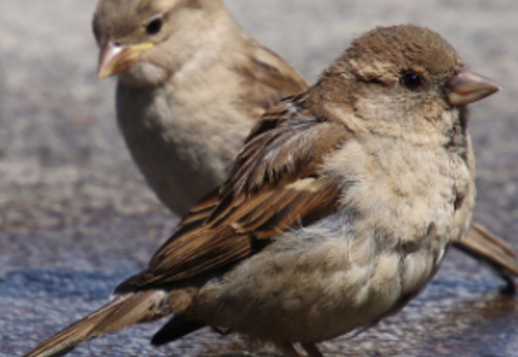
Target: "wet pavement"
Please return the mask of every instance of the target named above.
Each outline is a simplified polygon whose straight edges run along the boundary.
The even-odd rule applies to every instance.
[[[156,200],[133,165],[116,128],[113,109],[113,80],[97,81],[94,74],[97,52],[90,31],[90,21],[96,0],[0,0],[0,356],[16,356],[86,313],[102,305],[118,282],[144,267],[151,254],[172,231],[177,221]],[[471,68],[491,78],[504,87],[504,91],[472,107],[471,131],[477,156],[477,183],[479,190],[475,218],[518,248],[518,44],[518,3],[514,0],[431,1],[411,2],[401,0],[365,1],[329,0],[234,0],[226,2],[241,24],[259,40],[283,56],[311,80],[345,48],[353,37],[377,25],[412,23],[428,26],[443,34],[457,49]],[[385,320],[377,326],[352,339],[340,338],[323,344],[322,349],[327,356],[518,356],[518,296],[499,296],[503,282],[489,270],[462,254],[451,250],[437,276],[424,292],[399,314]],[[161,323],[135,327],[91,342],[73,352],[72,356],[249,356],[268,356],[277,353],[269,347],[255,347],[235,336],[221,337],[206,329],[160,349],[150,347],[148,341]]]

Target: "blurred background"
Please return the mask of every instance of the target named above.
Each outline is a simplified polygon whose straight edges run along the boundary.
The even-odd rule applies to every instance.
[[[19,355],[83,315],[102,305],[118,282],[144,267],[151,255],[172,231],[178,219],[161,206],[132,163],[117,129],[114,114],[114,80],[96,81],[97,50],[89,26],[97,0],[0,0],[0,356]],[[432,28],[447,38],[460,53],[469,67],[499,83],[505,91],[472,106],[471,130],[477,157],[478,200],[474,218],[505,238],[518,250],[518,50],[518,2],[514,0],[426,0],[413,2],[402,0],[226,0],[226,4],[241,24],[260,42],[281,55],[312,82],[323,69],[348,46],[352,38],[377,25],[412,23]],[[500,296],[497,290],[504,285],[494,274],[466,256],[450,251],[438,275],[425,291],[399,314],[388,319],[354,339],[338,339],[322,344],[325,356],[518,356],[518,296]],[[74,352],[73,356],[246,356],[249,345],[235,336],[221,338],[207,329],[159,349],[149,346],[149,339],[160,325],[154,324],[133,328],[89,343]],[[254,350],[256,356],[271,355],[272,351],[267,347]]]

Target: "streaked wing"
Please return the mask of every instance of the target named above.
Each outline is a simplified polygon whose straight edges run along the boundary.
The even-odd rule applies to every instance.
[[[174,235],[161,247],[152,259],[147,270],[129,279],[117,288],[118,293],[178,282],[185,279],[192,278],[236,262],[261,250],[274,237],[290,227],[309,224],[336,211],[338,207],[337,184],[322,173],[321,164],[326,155],[338,149],[349,135],[345,127],[337,122],[320,121],[305,111],[305,95],[301,95],[266,115],[253,131],[246,144],[234,162],[229,180],[217,190],[198,203],[182,221]]]

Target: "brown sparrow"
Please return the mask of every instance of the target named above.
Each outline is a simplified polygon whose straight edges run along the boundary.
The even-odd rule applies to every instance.
[[[241,29],[219,0],[171,0],[167,1],[149,0],[101,0],[94,15],[93,27],[96,38],[101,49],[98,72],[100,79],[119,72],[116,98],[117,120],[131,154],[150,185],[164,204],[175,213],[182,216],[201,198],[224,181],[229,164],[243,144],[244,139],[263,112],[285,96],[299,92],[307,88],[305,79],[276,55],[258,44]]]
[[[90,339],[136,323],[149,321],[173,314],[172,318],[153,338],[153,344],[167,343],[206,325],[242,333],[253,339],[272,342],[287,356],[299,356],[292,345],[299,342],[310,356],[322,356],[315,344],[322,341],[370,326],[401,309],[422,290],[435,273],[449,245],[460,240],[468,229],[475,200],[474,163],[464,106],[496,92],[500,88],[487,79],[466,69],[454,49],[434,31],[411,25],[377,28],[354,40],[352,46],[323,73],[316,84],[301,94],[288,98],[265,114],[252,131],[233,163],[227,181],[190,210],[171,237],[152,258],[147,269],[118,285],[112,302],[46,341],[25,356],[59,356]]]
[[[118,124],[133,158],[160,200],[175,213],[182,216],[203,196],[222,183],[227,174],[227,169],[253,125],[267,109],[277,104],[280,98],[300,92],[308,87],[303,77],[276,55],[256,42],[233,19],[220,0],[100,0],[94,16],[93,29],[101,50],[98,72],[100,78],[119,73],[116,100]],[[455,244],[460,249],[478,259],[488,262],[507,280],[510,288],[515,286],[509,275],[518,275],[515,251],[504,241],[492,235],[479,225],[474,224],[468,236]]]

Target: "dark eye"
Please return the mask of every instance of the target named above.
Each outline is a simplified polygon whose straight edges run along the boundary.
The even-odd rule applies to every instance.
[[[401,85],[406,88],[413,91],[417,90],[422,87],[423,83],[423,81],[422,77],[418,74],[414,72],[406,72],[401,76],[400,81]]]
[[[160,32],[163,22],[162,23],[162,18],[157,18],[153,20],[146,26],[146,30],[149,35],[154,35]]]

